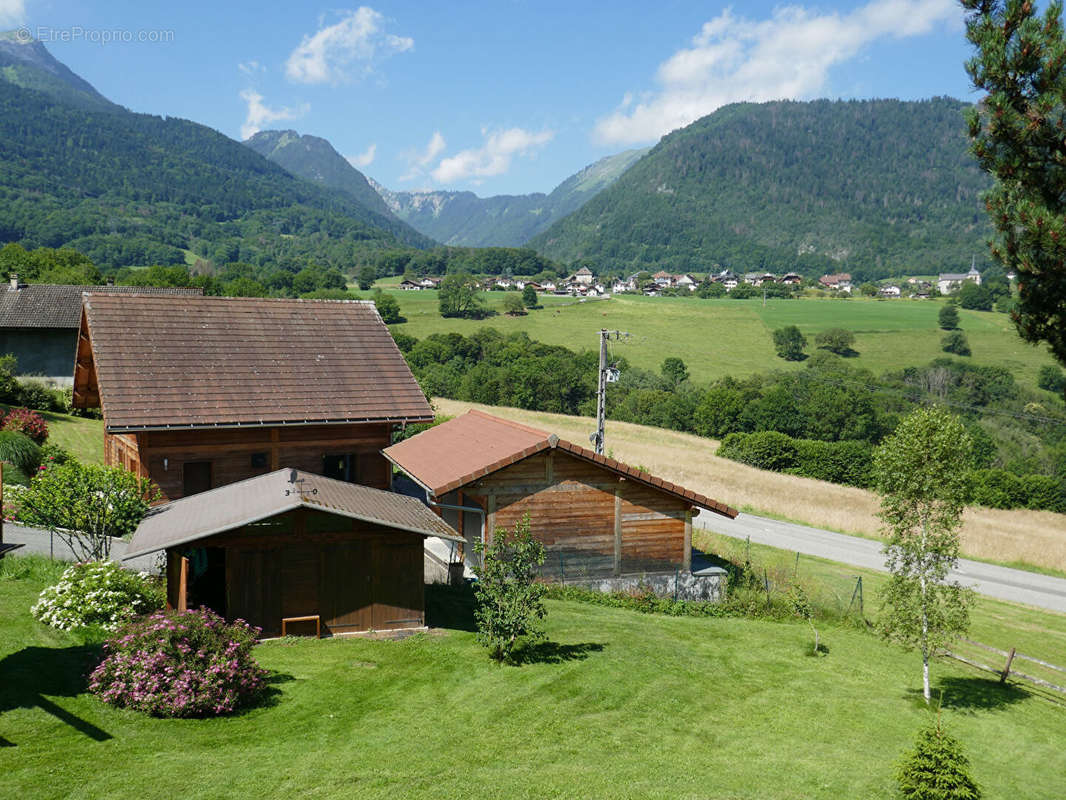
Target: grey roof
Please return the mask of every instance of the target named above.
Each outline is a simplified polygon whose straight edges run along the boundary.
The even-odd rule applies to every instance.
[[[972,277],[974,273],[941,273],[939,276],[939,280],[944,281],[944,280],[951,281],[963,281]]]
[[[306,472],[286,468],[180,499],[152,508],[138,527],[123,558],[128,559],[191,542],[241,527],[301,507],[314,509],[398,530],[463,542],[456,531],[417,499],[382,490],[345,482]],[[302,482],[294,485],[289,481],[293,474]]]
[[[44,328],[77,329],[80,324],[83,293],[175,295],[202,295],[202,288],[184,287],[87,286],[39,284],[22,285],[17,289],[0,287],[0,328]]]

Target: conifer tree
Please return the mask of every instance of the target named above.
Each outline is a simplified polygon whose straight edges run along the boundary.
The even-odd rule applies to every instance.
[[[906,752],[898,764],[896,774],[901,793],[909,800],[978,800],[981,796],[980,788],[969,774],[969,762],[962,750],[960,743],[944,731],[938,714],[935,723],[923,727],[917,735],[914,749]]]
[[[1063,34],[1062,1],[1052,0],[1040,16],[1033,0],[960,0],[968,11],[967,36],[977,53],[965,66],[976,88],[988,94],[968,114],[972,151],[980,164],[996,181],[985,197],[986,207],[999,238],[992,244],[992,255],[1018,275],[1019,294],[1014,316],[1021,335],[1030,342],[1047,342],[1058,361],[1066,363],[1066,139],[1062,136],[1066,120],[1066,41]]]

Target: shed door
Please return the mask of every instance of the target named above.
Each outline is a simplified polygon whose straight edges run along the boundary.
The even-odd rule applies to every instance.
[[[284,548],[281,562],[281,609],[283,617],[295,617],[322,614],[319,603],[320,569],[320,552],[318,547],[310,545],[298,545]]]
[[[324,547],[322,551],[322,621],[331,632],[340,632],[370,629],[373,625],[370,566],[371,543],[367,541],[353,541]]]
[[[405,536],[398,541],[380,541],[375,544],[373,552],[372,590],[373,602],[373,628],[378,629],[391,629],[424,625],[423,552],[421,537]]]

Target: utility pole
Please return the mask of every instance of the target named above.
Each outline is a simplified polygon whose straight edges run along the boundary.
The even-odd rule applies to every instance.
[[[623,336],[629,337],[628,333],[620,331],[609,331],[602,328],[599,332],[600,339],[597,399],[597,431],[589,437],[594,445],[596,454],[604,454],[606,388],[608,383],[618,380],[618,371],[612,367],[607,366],[607,345],[612,333],[617,340]]]

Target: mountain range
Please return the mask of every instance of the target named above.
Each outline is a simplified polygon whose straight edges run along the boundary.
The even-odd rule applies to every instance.
[[[467,246],[519,246],[564,217],[580,208],[595,195],[612,184],[649,150],[645,148],[627,151],[603,158],[566,179],[548,194],[502,195],[482,198],[471,192],[439,191],[394,192],[371,180],[371,185],[377,190],[393,213],[423,233],[448,245]]]
[[[549,193],[481,198],[469,192],[392,192],[368,179],[323,139],[290,131],[264,131],[243,144],[194,121],[133,113],[113,103],[51,56],[44,45],[6,33],[0,43],[0,241],[80,249],[103,269],[150,264],[224,264],[238,261],[296,271],[311,263],[349,271],[376,251],[434,247],[439,242],[464,246],[527,245],[553,260],[607,270],[658,269],[705,271],[726,267],[741,270],[851,271],[855,280],[956,270],[983,252],[989,228],[979,197],[991,182],[969,156],[962,102],[946,98],[910,102],[887,100],[749,103],[727,106],[663,138],[654,148],[611,155],[573,175]]]
[[[963,113],[968,104],[945,97],[922,101],[879,100],[748,103],[727,106],[667,136],[609,187],[528,243],[548,257],[567,262],[580,261],[593,267],[664,268],[676,271],[703,271],[725,267],[742,270],[850,271],[857,279],[958,270],[975,255],[981,260],[990,229],[979,196],[991,183],[969,154]]]
[[[93,87],[54,59],[42,44],[8,35],[0,37],[0,178],[0,241],[17,241],[26,246],[74,247],[105,269],[131,265],[246,262],[296,269],[311,263],[348,270],[370,249],[431,246],[435,243],[389,213],[371,189],[377,210],[363,204],[349,192],[318,185],[297,177],[256,152],[210,128],[187,120],[133,113],[105,99]]]

